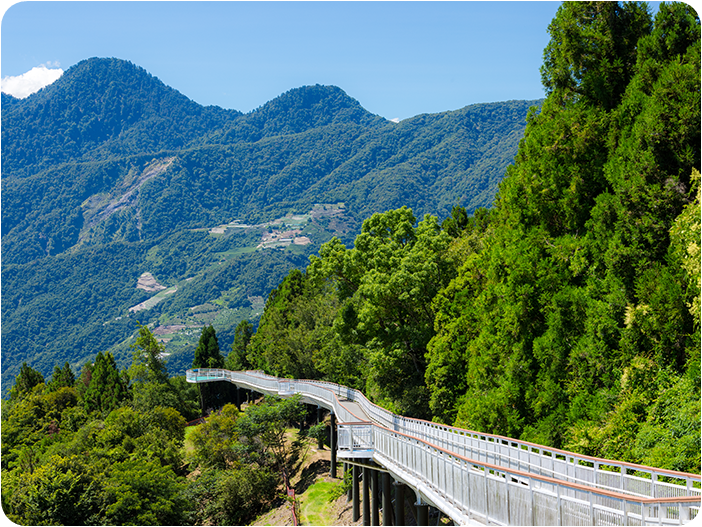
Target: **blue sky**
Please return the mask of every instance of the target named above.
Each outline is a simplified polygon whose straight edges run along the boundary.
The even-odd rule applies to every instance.
[[[549,37],[547,29],[561,2],[484,2],[464,1],[442,2],[266,2],[140,2],[25,2],[14,4],[4,12],[0,35],[0,75],[4,78],[19,76],[38,66],[64,70],[88,57],[115,57],[131,61],[196,102],[249,112],[292,88],[313,84],[337,85],[369,111],[389,119],[457,109],[474,103],[543,97],[539,69]]]

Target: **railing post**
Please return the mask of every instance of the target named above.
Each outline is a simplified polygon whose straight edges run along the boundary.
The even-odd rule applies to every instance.
[[[505,472],[505,504],[507,520],[507,525],[511,525],[510,518],[510,508],[509,493],[510,489],[509,482],[510,477],[508,473]]]
[[[531,505],[531,514],[532,526],[537,526],[536,515],[536,511],[534,491],[534,483],[533,478],[529,478],[529,485]]]

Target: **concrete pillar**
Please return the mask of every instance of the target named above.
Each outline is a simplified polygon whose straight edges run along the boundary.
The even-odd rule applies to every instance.
[[[360,469],[357,465],[353,465],[352,470],[352,521],[355,522],[359,520],[360,514],[360,506],[359,499],[360,501],[359,490],[359,481]]]
[[[383,525],[388,526],[392,524],[392,517],[391,494],[391,478],[389,473],[385,472],[382,475],[382,499],[383,521]]]
[[[417,526],[428,526],[428,511],[429,505],[421,502],[419,499],[416,504],[416,510]]]
[[[330,438],[331,460],[330,476],[333,478],[336,478],[337,470],[337,462],[336,439],[336,432],[335,427],[336,422],[335,415],[333,412],[330,415],[331,419],[330,426]]]
[[[363,468],[363,526],[370,526],[370,504],[371,500],[369,491],[371,475],[371,469],[364,467]]]
[[[405,485],[400,482],[394,482],[395,490],[395,525],[401,526],[406,525],[405,520]]]
[[[371,502],[372,515],[371,520],[371,525],[378,526],[379,524],[379,503],[378,497],[379,493],[378,476],[378,470],[371,470],[371,487],[372,485],[371,494],[372,497]]]

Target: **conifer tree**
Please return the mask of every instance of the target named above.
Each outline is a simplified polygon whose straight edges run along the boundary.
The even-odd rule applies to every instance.
[[[73,387],[76,381],[74,372],[72,370],[67,360],[62,368],[55,364],[51,380],[48,385],[49,391],[55,391],[63,387]]]
[[[19,374],[16,377],[14,385],[10,391],[10,400],[16,400],[21,398],[28,394],[35,386],[44,383],[43,375],[38,371],[33,369],[25,361],[21,366]]]
[[[221,355],[215,330],[211,325],[203,328],[199,342],[194,355],[193,368],[224,368],[224,359]]]
[[[124,383],[117,368],[114,358],[110,352],[105,353],[99,352],[96,357],[92,371],[90,382],[83,397],[83,401],[86,411],[90,412],[95,411],[106,413],[119,406],[128,396],[127,388]]]

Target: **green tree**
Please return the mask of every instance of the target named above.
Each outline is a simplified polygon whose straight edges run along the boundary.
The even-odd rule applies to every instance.
[[[548,28],[551,38],[544,52],[544,63],[541,69],[542,82],[550,99],[564,105],[574,102],[582,102],[608,110],[616,107],[634,72],[638,40],[651,31],[651,20],[647,5],[641,2],[579,2],[563,3]]]
[[[133,360],[128,372],[132,382],[138,381],[143,382],[153,382],[163,384],[168,383],[168,373],[164,358],[165,349],[163,345],[158,342],[147,326],[139,325],[139,333],[135,343],[130,346],[133,350]]]
[[[54,391],[64,387],[73,387],[75,384],[75,376],[67,360],[62,368],[55,364],[51,380],[47,386],[49,390]]]
[[[90,382],[83,396],[83,404],[88,412],[96,411],[106,413],[119,406],[128,399],[129,394],[125,385],[117,368],[114,358],[110,352],[105,353],[99,352],[96,357],[92,371]]]
[[[200,466],[224,469],[237,464],[236,443],[238,438],[237,423],[241,415],[234,404],[226,404],[221,410],[210,415],[203,424],[199,425],[190,436],[195,452],[195,458]]]
[[[203,328],[194,356],[193,365],[194,368],[224,368],[224,360],[221,355],[215,330],[211,325]]]
[[[86,525],[98,523],[100,505],[100,481],[95,472],[80,456],[61,457],[54,456],[34,472],[15,471],[10,475],[2,475],[9,480],[3,482],[3,497],[10,495],[4,503],[8,505],[7,514],[12,521],[22,525]]]
[[[254,328],[252,323],[247,320],[243,320],[236,326],[234,340],[231,351],[227,357],[225,365],[227,369],[235,371],[242,370],[246,370],[252,367],[247,358],[247,348],[254,333]]]
[[[428,418],[428,394],[424,384],[426,347],[434,332],[434,315],[430,300],[455,276],[456,264],[449,256],[450,236],[442,230],[435,217],[427,216],[415,226],[416,220],[411,210],[403,208],[376,215],[364,221],[361,234],[356,238],[354,248],[348,250],[336,239],[322,246],[319,257],[311,257],[310,274],[333,280],[337,287],[340,305],[334,328],[345,346],[362,346],[368,362],[366,389],[370,395],[383,404],[401,413]]]
[[[236,422],[236,428],[241,453],[245,454],[249,462],[265,466],[270,466],[283,477],[291,472],[291,463],[294,457],[295,445],[290,445],[286,438],[286,431],[289,426],[297,425],[305,414],[304,406],[300,403],[299,395],[288,399],[267,398],[261,403],[248,407],[246,411]]]
[[[177,476],[170,466],[162,466],[158,460],[133,456],[125,461],[112,466],[109,474],[104,481],[103,501],[104,505],[103,522],[112,525],[185,525],[188,512],[191,506],[186,500],[184,492],[186,485],[184,479]]]
[[[19,372],[15,378],[15,382],[10,392],[10,400],[16,400],[21,398],[30,392],[36,386],[44,383],[44,378],[42,374],[28,365],[25,361],[21,367]]]

